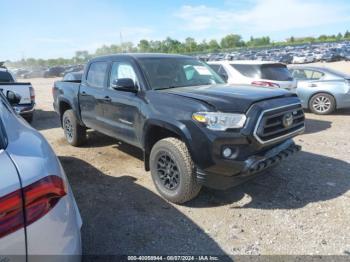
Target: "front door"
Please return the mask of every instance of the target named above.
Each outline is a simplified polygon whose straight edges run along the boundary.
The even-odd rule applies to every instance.
[[[137,146],[139,146],[140,143],[136,135],[136,129],[140,121],[138,118],[140,116],[139,111],[141,100],[138,93],[134,93],[125,91],[121,91],[113,89],[112,84],[121,78],[129,78],[134,81],[135,85],[139,86],[139,83],[137,75],[133,65],[127,61],[116,61],[111,64],[110,76],[105,93],[109,100],[104,101],[103,107],[104,109],[104,116],[105,122],[108,127],[109,134],[127,143]]]

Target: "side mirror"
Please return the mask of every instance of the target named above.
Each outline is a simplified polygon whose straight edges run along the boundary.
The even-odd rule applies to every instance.
[[[19,104],[21,99],[21,96],[20,95],[16,93],[11,91],[7,91],[6,96],[7,99],[11,106],[15,106]]]
[[[138,91],[138,89],[134,82],[131,78],[119,78],[121,79],[114,80],[111,86],[114,89],[120,91],[130,92],[137,93]]]

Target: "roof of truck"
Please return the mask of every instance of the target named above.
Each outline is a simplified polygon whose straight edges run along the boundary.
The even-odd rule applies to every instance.
[[[116,54],[101,56],[91,59],[91,61],[101,60],[108,59],[124,57],[132,57],[137,59],[140,58],[194,58],[190,56],[189,56],[174,54],[155,53],[119,53],[121,54]]]

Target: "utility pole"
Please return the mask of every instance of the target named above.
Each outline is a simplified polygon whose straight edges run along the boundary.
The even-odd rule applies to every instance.
[[[123,52],[124,52],[123,47],[123,43],[122,32],[120,32],[120,44],[122,51]]]

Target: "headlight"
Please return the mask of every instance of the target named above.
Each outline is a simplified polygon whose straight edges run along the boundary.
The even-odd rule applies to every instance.
[[[232,129],[241,128],[243,127],[246,121],[246,116],[243,114],[226,113],[214,112],[197,112],[192,115],[192,117],[195,121],[206,124],[207,128],[213,130],[220,131],[224,131],[228,129]]]

